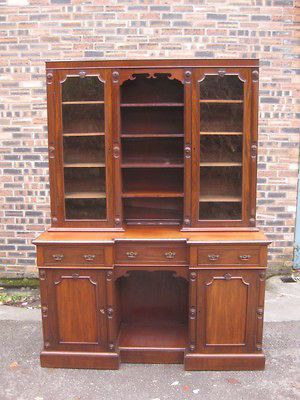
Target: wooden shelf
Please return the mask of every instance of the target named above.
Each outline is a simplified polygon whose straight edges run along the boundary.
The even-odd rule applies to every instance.
[[[184,136],[183,132],[182,134],[163,133],[162,134],[156,133],[127,133],[125,134],[121,134],[121,138],[183,138]]]
[[[125,169],[126,168],[183,168],[184,166],[184,164],[169,163],[152,163],[147,162],[143,163],[124,163],[120,166]]]
[[[104,104],[104,101],[63,101],[62,104],[65,105],[78,105],[85,104],[83,105],[94,104]]]
[[[227,104],[239,104],[243,103],[243,100],[233,100],[211,99],[200,99],[199,102],[202,103],[210,103]]]
[[[120,103],[121,107],[183,107],[184,105],[184,103],[171,103],[173,102],[167,103],[167,102],[165,103]]]
[[[188,336],[188,332],[187,325],[176,323],[169,324],[159,323],[155,324],[133,323],[121,324],[119,336],[119,346],[120,350],[135,348],[143,348],[148,347],[155,348],[186,349]]]
[[[210,196],[208,195],[204,195],[200,197],[199,201],[202,202],[240,202],[242,201],[242,197],[238,196],[218,195],[214,195]]]
[[[200,135],[243,135],[243,132],[233,132],[219,131],[213,132],[215,131],[210,132],[212,131],[200,131]]]
[[[184,193],[180,192],[168,191],[127,191],[122,193],[122,197],[125,198],[134,198],[138,197],[143,198],[173,198],[184,197]]]
[[[106,198],[106,196],[105,192],[67,192],[69,193],[65,193],[65,198],[68,199],[93,199]]]
[[[203,167],[238,167],[242,166],[242,162],[200,162],[200,166]]]
[[[103,163],[65,163],[64,166],[66,168],[105,168],[105,164]]]
[[[105,136],[105,132],[89,132],[85,133],[63,133],[63,136],[66,137],[78,137],[95,136]]]

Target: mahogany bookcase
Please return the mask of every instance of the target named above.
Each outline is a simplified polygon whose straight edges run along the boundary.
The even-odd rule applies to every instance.
[[[265,362],[262,345],[265,275],[268,240],[255,226],[258,96],[258,60],[175,60],[126,60],[46,62],[48,98],[49,160],[51,199],[51,227],[35,240],[41,290],[44,344],[41,354],[41,366],[49,367],[118,369],[121,362],[146,363],[184,363],[186,370],[230,370],[263,369]]]

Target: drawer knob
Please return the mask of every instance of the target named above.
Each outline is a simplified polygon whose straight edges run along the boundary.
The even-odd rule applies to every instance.
[[[55,261],[62,261],[64,257],[64,255],[62,254],[53,254],[52,256]]]
[[[97,256],[90,254],[85,255],[83,256],[84,260],[88,261],[92,261],[96,259],[94,258]]]
[[[215,261],[218,260],[220,256],[216,254],[211,254],[213,255],[208,255],[208,259],[211,261]]]
[[[168,259],[174,259],[176,255],[177,254],[173,251],[167,251],[169,252],[165,252],[165,257]]]
[[[134,257],[135,259],[138,254],[137,252],[133,251],[128,251],[130,252],[126,252],[127,257],[133,259]]]
[[[250,259],[251,257],[251,255],[240,255],[239,257],[242,261],[246,261]]]

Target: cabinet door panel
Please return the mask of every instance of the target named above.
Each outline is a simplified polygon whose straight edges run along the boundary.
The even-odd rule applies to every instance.
[[[74,280],[72,276],[61,276],[59,281],[55,283],[55,291],[58,320],[58,325],[59,343],[97,343],[98,334],[97,329],[97,303],[96,298],[97,282],[92,281],[89,277],[83,277]]]
[[[103,271],[77,270],[71,270],[47,270],[47,294],[49,306],[48,319],[49,317],[49,329],[51,332],[50,348],[64,350],[93,350],[105,348],[107,340],[105,308],[106,310],[106,291],[104,273]]]
[[[234,352],[241,353],[250,351],[254,351],[256,316],[258,297],[258,287],[257,283],[258,275],[257,271],[231,270],[214,270],[212,271],[202,271],[198,273],[197,294],[197,331],[198,335],[197,346],[198,351],[209,353],[229,353]]]
[[[245,345],[245,330],[246,328],[248,291],[249,284],[244,282],[242,278],[234,278],[229,281],[220,277],[215,277],[206,287],[206,345],[230,345],[234,344],[241,345]]]

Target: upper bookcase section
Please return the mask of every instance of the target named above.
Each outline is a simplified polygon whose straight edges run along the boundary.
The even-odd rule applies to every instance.
[[[255,228],[256,188],[258,79],[258,60],[191,60],[171,59],[159,60],[55,61],[46,63],[50,174],[52,229],[61,230],[124,230],[128,225],[149,226],[161,226],[176,225],[183,230],[222,229],[251,229]]]

